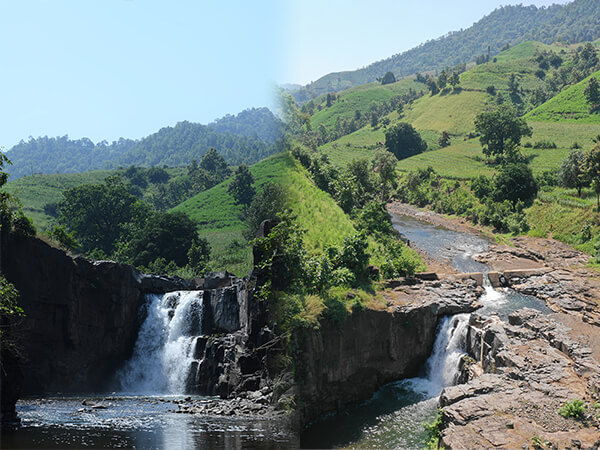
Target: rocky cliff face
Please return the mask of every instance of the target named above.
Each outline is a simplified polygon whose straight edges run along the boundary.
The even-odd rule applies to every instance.
[[[592,350],[582,345],[570,336],[571,330],[559,322],[530,309],[524,309],[510,314],[508,325],[495,317],[486,318],[475,314],[471,316],[468,338],[468,351],[472,359],[467,361],[464,368],[466,383],[445,389],[440,398],[440,405],[443,409],[443,431],[439,443],[448,448],[525,448],[536,443],[531,440],[536,436],[545,448],[598,448],[600,444],[600,419],[594,406],[600,398],[600,366],[592,356]],[[557,411],[564,403],[577,399],[583,400],[587,408],[579,419],[562,417]]]
[[[19,301],[26,315],[20,331],[22,383],[23,394],[53,392],[85,392],[102,391],[116,367],[130,356],[136,339],[140,321],[140,306],[144,303],[144,293],[181,289],[187,286],[180,280],[143,276],[130,266],[108,261],[94,262],[81,257],[74,258],[36,238],[12,235],[5,235],[2,244],[2,270],[7,280],[14,284],[20,294]]]
[[[385,310],[366,310],[353,313],[341,324],[324,321],[320,330],[307,333],[302,342],[296,374],[296,379],[299,401],[297,405],[301,423],[305,423],[325,413],[337,410],[347,404],[360,402],[372,396],[377,389],[386,383],[415,375],[430,355],[435,339],[438,321],[442,316],[474,311],[481,290],[474,283],[450,282],[422,282],[413,287],[398,286],[396,300],[390,300]],[[408,298],[409,302],[405,303],[404,298]]]

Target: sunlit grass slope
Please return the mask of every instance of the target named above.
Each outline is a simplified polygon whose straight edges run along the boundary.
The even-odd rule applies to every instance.
[[[325,107],[325,102],[326,96],[322,96],[314,100],[317,105],[321,105],[322,109],[315,112],[311,119],[312,126],[316,130],[321,124],[328,129],[333,129],[337,120],[350,119],[354,117],[357,110],[363,114],[367,113],[372,102],[379,103],[385,101],[389,101],[392,97],[406,93],[411,89],[417,92],[426,90],[425,84],[409,79],[403,79],[394,83],[383,85],[379,83],[371,83],[351,88],[336,94],[340,97],[329,107]]]
[[[307,249],[310,254],[315,254],[328,245],[340,245],[343,241],[344,237],[356,231],[352,223],[330,196],[316,187],[305,170],[286,152],[267,159],[250,167],[257,189],[269,182],[277,182],[284,186],[288,194],[288,207],[297,218],[297,224],[306,230],[304,238]],[[200,235],[208,240],[212,248],[212,257],[215,268],[228,270],[239,275],[246,275],[252,267],[252,256],[250,247],[243,238],[244,224],[242,217],[242,209],[226,191],[232,179],[228,180],[187,200],[173,209],[186,212],[197,224]]]
[[[590,113],[590,105],[587,101],[584,93],[585,89],[589,82],[590,78],[600,79],[600,71],[593,74],[589,77],[574,85],[569,87],[561,92],[557,95],[527,114],[526,118],[533,121],[573,122],[580,123],[600,124],[600,112]]]
[[[90,183],[100,183],[108,176],[119,172],[116,171],[89,171],[91,172],[67,174],[40,174],[32,175],[20,178],[14,181],[9,181],[6,185],[6,191],[11,194],[15,195],[22,202],[24,213],[33,220],[35,225],[41,230],[45,230],[53,218],[44,212],[44,206],[49,203],[57,202],[61,200],[63,191],[71,188]]]

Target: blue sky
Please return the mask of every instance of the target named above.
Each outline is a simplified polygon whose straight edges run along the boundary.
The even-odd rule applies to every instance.
[[[238,1],[221,2],[217,1],[84,0],[0,0],[0,146],[8,149],[21,139],[43,135],[55,136],[67,134],[73,138],[88,137],[94,141],[124,137],[138,138],[182,120],[206,123],[227,113],[236,113],[248,107],[269,105],[273,80],[279,78],[284,44],[283,13],[280,0]]]
[[[304,84],[314,81],[323,75],[335,71],[352,70],[410,49],[428,40],[439,37],[450,31],[455,31],[468,27],[501,5],[516,4],[544,6],[569,3],[569,0],[410,0],[295,0],[288,12],[293,19],[288,30],[289,38],[287,52],[295,58],[286,60],[285,72],[286,82]]]
[[[0,148],[8,149],[20,140],[44,135],[113,140],[120,137],[139,138],[182,120],[205,123],[229,113],[234,114],[246,108],[271,105],[273,83],[297,82],[306,83],[332,71],[356,68],[405,50],[449,31],[467,27],[504,2],[500,0],[424,0],[420,2],[397,0],[230,0],[226,1],[184,0],[0,0]],[[537,5],[552,3],[540,0]]]

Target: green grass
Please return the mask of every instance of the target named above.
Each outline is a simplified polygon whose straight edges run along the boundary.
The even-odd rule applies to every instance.
[[[543,104],[533,110],[526,115],[527,119],[535,121],[568,122],[600,124],[600,113],[590,114],[590,106],[585,97],[584,92],[590,78],[600,79],[600,70],[578,83],[565,89],[557,95]]]
[[[321,104],[324,108],[314,113],[311,119],[313,129],[317,129],[321,124],[330,130],[334,127],[338,118],[342,120],[346,119],[351,120],[354,116],[357,109],[363,114],[367,113],[372,102],[380,103],[389,101],[392,97],[406,93],[411,89],[418,91],[426,90],[425,85],[417,82],[412,79],[403,79],[391,84],[383,85],[379,83],[372,83],[351,88],[338,94],[339,98],[329,108],[325,107],[325,97],[323,96],[316,100],[317,104]]]
[[[7,192],[14,195],[19,198],[23,206],[24,213],[33,220],[35,225],[41,230],[46,230],[52,222],[53,218],[44,212],[44,206],[49,203],[57,202],[62,199],[62,192],[70,188],[89,183],[100,183],[108,176],[117,173],[117,171],[89,171],[91,172],[67,174],[39,174],[23,177],[8,183],[4,186]]]
[[[306,232],[304,239],[309,255],[315,255],[328,245],[341,245],[345,236],[356,232],[352,222],[330,196],[316,187],[305,170],[287,152],[269,158],[250,167],[255,179],[257,189],[269,182],[277,182],[282,184],[288,192],[288,207],[297,217],[297,222]],[[245,225],[241,217],[242,209],[227,192],[231,179],[224,182],[185,201],[172,209],[187,213],[197,224],[200,235],[208,240],[212,249],[212,259],[214,267],[227,270],[241,276],[246,275],[252,267],[252,251],[242,235]],[[243,249],[232,248],[232,243],[236,240],[244,245]]]
[[[316,187],[303,167],[294,160],[295,167],[289,172],[283,180],[283,184],[289,191],[289,206],[297,217],[298,224],[306,230],[304,241],[309,255],[319,254],[326,245],[342,245],[344,237],[356,233],[356,229],[350,219],[336,203],[330,195]]]
[[[414,102],[412,106],[405,109],[405,116],[402,120],[412,124],[418,131],[429,130],[440,132],[446,131],[453,135],[466,135],[474,129],[473,125],[476,115],[483,111],[486,105],[487,95],[481,92],[463,91],[457,94],[453,93],[441,94],[433,96],[427,95]]]

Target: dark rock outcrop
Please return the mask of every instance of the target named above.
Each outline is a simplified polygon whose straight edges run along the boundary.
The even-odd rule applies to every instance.
[[[435,340],[437,325],[441,317],[475,310],[481,290],[474,283],[448,282],[423,283],[409,305],[396,307],[393,311],[368,310],[353,312],[342,324],[324,320],[320,330],[306,333],[302,341],[296,373],[299,421],[303,424],[328,412],[338,410],[346,404],[360,402],[369,398],[385,383],[416,375],[430,354]]]
[[[187,288],[188,284],[177,278],[142,275],[130,266],[109,261],[92,261],[82,257],[73,257],[37,238],[4,233],[2,240],[2,273],[19,291],[19,303],[26,315],[21,327],[19,345],[21,349],[22,391],[26,394],[54,392],[84,392],[101,391],[110,379],[116,367],[129,358],[136,340],[140,321],[140,309],[146,293],[158,293]]]

